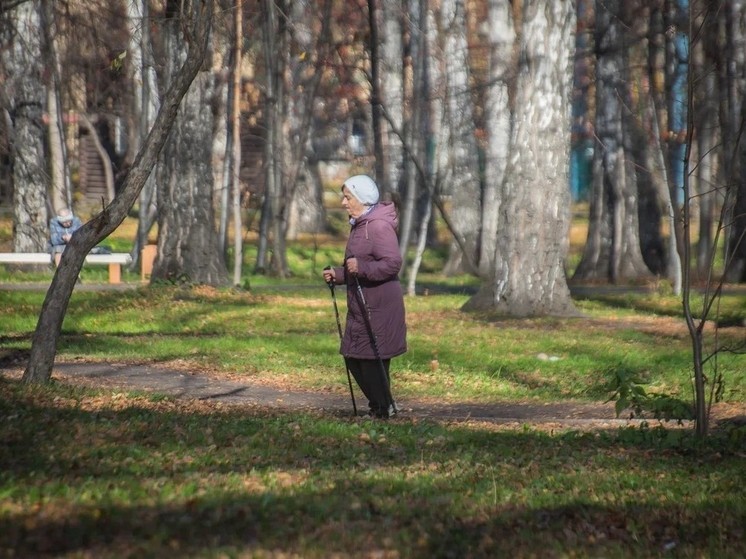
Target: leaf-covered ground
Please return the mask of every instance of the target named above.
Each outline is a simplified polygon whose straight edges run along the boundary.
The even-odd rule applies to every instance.
[[[409,414],[389,422],[371,421],[308,406],[229,405],[220,401],[148,395],[124,387],[97,389],[91,377],[81,386],[66,380],[41,388],[25,387],[10,375],[0,382],[0,555],[12,557],[309,557],[741,557],[746,553],[746,433],[738,427],[723,428],[704,444],[694,441],[689,430],[658,427],[585,428],[550,422],[443,421]],[[178,371],[160,369],[164,376]]]

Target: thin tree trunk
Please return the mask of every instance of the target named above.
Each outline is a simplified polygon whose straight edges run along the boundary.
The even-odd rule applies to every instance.
[[[652,99],[653,105],[652,111],[653,135],[656,140],[655,152],[658,156],[658,166],[661,170],[664,178],[662,186],[658,188],[658,195],[668,221],[669,229],[667,252],[667,277],[671,280],[673,292],[677,295],[682,294],[682,269],[677,240],[676,213],[674,203],[671,197],[670,181],[668,174],[669,167],[665,161],[663,147],[660,142],[660,127],[658,121],[659,112]]]
[[[219,251],[227,263],[229,240],[228,236],[230,207],[229,201],[232,196],[232,171],[234,144],[232,115],[234,96],[239,93],[234,90],[235,48],[230,48],[230,78],[227,84],[219,84],[216,94],[216,105],[215,114],[216,120],[215,143],[214,150],[222,152],[219,157],[223,164],[213,163],[214,181],[216,190],[215,194],[219,201],[218,232]]]
[[[240,179],[241,157],[240,124],[240,102],[243,32],[243,0],[236,0],[234,19],[234,54],[232,74],[233,78],[232,89],[233,93],[232,97],[230,122],[232,127],[231,139],[232,138],[231,176],[234,235],[234,252],[233,285],[237,286],[241,284],[243,257],[243,243],[242,232],[243,228],[241,206],[241,186]]]
[[[52,73],[50,82],[47,86],[47,111],[49,116],[48,129],[48,138],[51,185],[52,208],[59,209],[64,207],[72,208],[73,204],[72,188],[69,170],[61,94],[61,81],[54,13],[53,4],[47,0],[43,0],[41,9],[42,25],[44,32],[44,47],[45,58],[51,62]]]
[[[401,21],[405,17],[403,12],[407,3],[400,0],[381,0],[382,9],[380,13],[382,21],[382,27],[380,51],[379,79],[381,102],[386,109],[389,118],[382,122],[382,133],[385,177],[380,186],[384,196],[390,193],[398,198],[402,190],[403,170],[403,142],[395,130],[403,130],[406,137],[409,124],[404,118],[403,34]],[[389,125],[388,120],[394,124]]]
[[[429,134],[426,122],[429,93],[427,87],[426,41],[427,37],[427,4],[425,0],[414,0],[410,3],[409,26],[409,46],[412,81],[404,94],[411,109],[409,117],[411,122],[405,131],[406,141],[418,159],[423,159]],[[399,245],[403,261],[401,274],[407,274],[408,263],[406,257],[414,225],[414,216],[417,209],[418,183],[418,175],[411,159],[407,156],[404,160],[404,197],[400,208]]]
[[[416,285],[417,275],[420,267],[427,243],[427,235],[432,213],[432,204],[430,201],[429,191],[426,191],[424,195],[425,200],[424,204],[425,210],[421,218],[417,239],[417,243],[415,251],[415,255],[409,269],[407,287],[407,294],[413,297],[416,293]]]
[[[692,118],[692,113],[689,106],[692,101],[691,84],[688,84],[685,94],[686,106],[679,109],[687,119],[682,122],[681,115],[673,121],[673,131],[686,130],[686,138],[678,138],[686,149],[681,162],[683,167],[680,171],[682,175],[681,182],[683,201],[682,215],[683,214],[681,238],[684,264],[682,271],[683,309],[692,344],[692,352],[694,375],[695,413],[695,429],[698,436],[703,437],[707,434],[709,418],[707,413],[703,347],[703,332],[705,324],[706,312],[700,320],[699,325],[695,325],[691,304],[691,261],[690,257],[691,243],[691,200],[689,182],[688,164],[691,144]],[[689,48],[687,43],[687,53]]]
[[[127,3],[128,28],[130,33],[129,54],[129,71],[134,93],[133,98],[132,123],[130,134],[131,146],[130,153],[138,153],[148,133],[152,126],[160,105],[153,60],[152,44],[148,26],[141,23],[149,20],[149,8],[147,0],[132,0]],[[138,226],[132,253],[132,267],[136,268],[139,264],[141,251],[147,243],[150,232],[157,219],[156,189],[158,173],[158,163],[154,172],[150,174],[139,195],[138,208]]]
[[[385,183],[387,175],[385,167],[385,160],[383,134],[383,112],[380,77],[379,23],[378,18],[377,0],[368,0],[369,45],[371,93],[370,98],[372,113],[372,124],[374,148],[375,179],[380,188],[384,191],[388,191],[389,186]]]

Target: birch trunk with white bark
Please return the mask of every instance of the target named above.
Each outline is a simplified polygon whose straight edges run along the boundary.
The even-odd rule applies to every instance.
[[[493,279],[482,284],[479,292],[466,303],[464,310],[486,310],[509,316],[565,316],[577,314],[566,281],[564,264],[567,253],[570,218],[570,192],[568,188],[570,124],[570,101],[575,28],[574,2],[567,0],[548,1],[530,0],[523,4],[522,23],[518,46],[518,61],[514,121],[509,162],[501,193],[502,201],[497,234],[497,246]]]

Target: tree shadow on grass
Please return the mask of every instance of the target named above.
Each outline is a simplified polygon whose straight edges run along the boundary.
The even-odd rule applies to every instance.
[[[696,452],[689,445],[666,450],[650,438],[568,433],[560,437],[533,430],[496,431],[421,422],[366,422],[271,410],[242,410],[88,390],[68,386],[28,387],[0,379],[0,555],[26,557],[58,557],[62,555],[113,557],[210,556],[216,552],[312,557],[367,557],[389,553],[404,557],[561,557],[573,553],[582,556],[658,556],[672,550],[688,557],[713,552],[723,558],[743,553],[746,507],[739,475],[743,465],[736,453],[718,446]],[[708,473],[708,500],[699,494],[692,503],[678,497],[682,480],[692,476],[693,458],[698,472]]]
[[[403,508],[393,511],[376,507],[373,500],[354,510],[339,496],[321,491],[312,495],[271,497],[224,495],[215,499],[197,498],[182,504],[125,507],[113,506],[80,507],[64,518],[40,515],[0,519],[2,550],[20,557],[56,557],[69,554],[102,557],[126,557],[207,556],[220,550],[259,556],[342,557],[392,556],[421,558],[444,557],[530,557],[603,556],[636,557],[694,556],[743,557],[745,549],[742,532],[746,517],[741,510],[732,514],[711,503],[691,507],[631,505],[601,506],[579,501],[561,507],[529,508],[518,506],[498,507],[473,515],[443,507],[438,511],[424,513],[408,506],[406,492],[402,496]],[[375,485],[364,488],[374,495],[382,490]]]

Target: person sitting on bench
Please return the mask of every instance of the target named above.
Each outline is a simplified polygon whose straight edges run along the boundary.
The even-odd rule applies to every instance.
[[[56,266],[59,265],[60,258],[74,232],[82,226],[81,220],[68,208],[62,208],[58,213],[58,215],[52,218],[49,225],[50,233],[51,252]]]

